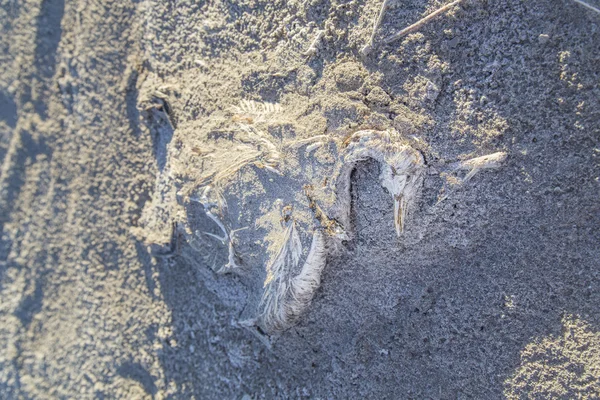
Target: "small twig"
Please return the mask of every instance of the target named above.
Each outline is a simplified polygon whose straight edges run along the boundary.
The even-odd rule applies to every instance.
[[[388,44],[414,31],[418,29],[431,20],[437,16],[447,11],[454,6],[462,2],[464,0],[456,0],[442,7],[413,24],[390,36],[384,39],[383,43]]]
[[[325,33],[325,30],[319,30],[318,29],[317,34],[311,44],[307,50],[304,54],[306,56],[310,57],[317,53],[318,49],[318,47]]]
[[[368,55],[372,51],[374,43],[375,36],[378,29],[382,22],[384,14],[390,0],[383,0],[383,2],[379,14],[374,22],[372,32],[368,42],[361,50],[361,54],[364,56]]]
[[[600,14],[600,9],[599,9],[588,4],[580,0],[572,0],[575,2],[583,6]]]

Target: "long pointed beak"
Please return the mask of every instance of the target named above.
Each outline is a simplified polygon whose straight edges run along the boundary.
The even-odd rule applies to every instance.
[[[394,220],[396,232],[399,237],[404,229],[405,218],[406,214],[406,205],[404,199],[402,195],[394,195]]]

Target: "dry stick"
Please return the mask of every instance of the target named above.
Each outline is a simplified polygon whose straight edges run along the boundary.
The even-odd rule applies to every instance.
[[[413,24],[392,35],[388,37],[383,40],[384,44],[388,44],[416,30],[437,16],[447,11],[452,7],[462,2],[464,0],[456,0],[442,7]]]
[[[600,9],[599,9],[588,4],[580,0],[572,0],[575,2],[581,5],[598,13],[600,13]]]
[[[365,56],[369,54],[373,47],[375,36],[378,29],[382,22],[385,11],[390,0],[384,0],[377,18],[374,22],[372,32],[368,42],[361,50],[361,53]]]
[[[325,30],[318,30],[316,36],[312,42],[310,46],[304,54],[305,56],[309,56],[309,57],[317,53],[319,44],[325,33]]]

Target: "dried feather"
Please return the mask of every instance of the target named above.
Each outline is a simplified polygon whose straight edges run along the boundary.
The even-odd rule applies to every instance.
[[[309,306],[315,292],[320,285],[321,279],[321,274],[326,264],[326,258],[327,252],[325,238],[322,232],[315,230],[313,236],[310,250],[302,269],[298,275],[292,280],[292,295],[293,301],[288,306],[291,317],[290,319],[294,319],[301,315]]]
[[[297,267],[302,253],[302,245],[296,228],[296,224],[293,220],[287,228],[285,232],[282,245],[272,262],[266,267],[267,275],[263,287],[263,294],[259,308],[260,321],[266,330],[270,332],[285,329],[287,320],[285,304],[291,286],[293,270]]]
[[[233,106],[232,110],[235,114],[239,115],[252,117],[253,123],[266,122],[273,118],[273,115],[282,113],[282,108],[279,103],[260,102],[249,100],[242,100],[238,106]]]
[[[316,290],[320,285],[320,277],[326,263],[326,255],[325,236],[318,230],[314,231],[310,250],[300,272],[292,278],[292,272],[296,270],[299,264],[302,247],[294,222],[292,222],[286,231],[284,243],[273,262],[267,269],[268,273],[265,281],[264,292],[260,306],[261,312],[258,322],[266,331],[271,333],[284,330],[290,327],[304,311],[308,308]]]

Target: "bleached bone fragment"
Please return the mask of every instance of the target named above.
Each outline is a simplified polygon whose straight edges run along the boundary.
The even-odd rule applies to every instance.
[[[325,144],[322,142],[316,142],[311,144],[306,147],[306,153],[310,153],[316,150]]]
[[[205,234],[219,241],[223,244],[228,246],[228,262],[215,272],[225,274],[241,267],[239,263],[239,258],[235,252],[233,236],[236,232],[247,228],[240,228],[229,232],[220,218],[217,213],[223,214],[227,212],[227,204],[221,192],[211,186],[207,186],[203,191],[200,199],[194,198],[190,198],[189,200],[200,203],[203,207],[206,215],[216,224],[223,233],[223,237],[209,232],[202,232]]]
[[[228,263],[223,266],[217,270],[217,273],[224,274],[232,271],[236,269],[241,268],[237,255],[235,251],[232,238],[230,239],[228,245]]]
[[[192,198],[190,200],[198,202],[203,206],[206,215],[220,228],[223,233],[223,237],[207,232],[204,233],[220,241],[224,244],[228,242],[229,236],[227,230],[221,220],[213,211],[216,208],[220,212],[226,211],[226,204],[222,196],[218,190],[213,190],[212,186],[208,186],[204,189],[200,199]],[[215,194],[216,200],[212,201],[208,199],[211,194]]]
[[[285,147],[288,149],[296,149],[300,147],[305,145],[309,145],[313,143],[318,142],[324,143],[329,141],[332,140],[331,136],[327,135],[317,135],[306,139],[302,139],[296,140],[292,142],[288,145]]]
[[[454,165],[454,170],[470,170],[462,181],[463,183],[468,181],[478,172],[483,169],[495,169],[501,167],[503,162],[507,159],[507,152],[497,152],[488,155],[482,156],[459,162]]]
[[[468,181],[481,170],[500,168],[503,164],[507,157],[507,152],[498,152],[454,163],[449,165],[448,172],[452,173],[458,171],[468,171],[464,178],[460,179],[446,174],[446,183],[442,189],[442,193],[446,192],[448,188],[448,184],[451,184],[460,186]],[[440,196],[436,204],[440,204],[448,197],[447,193]]]

